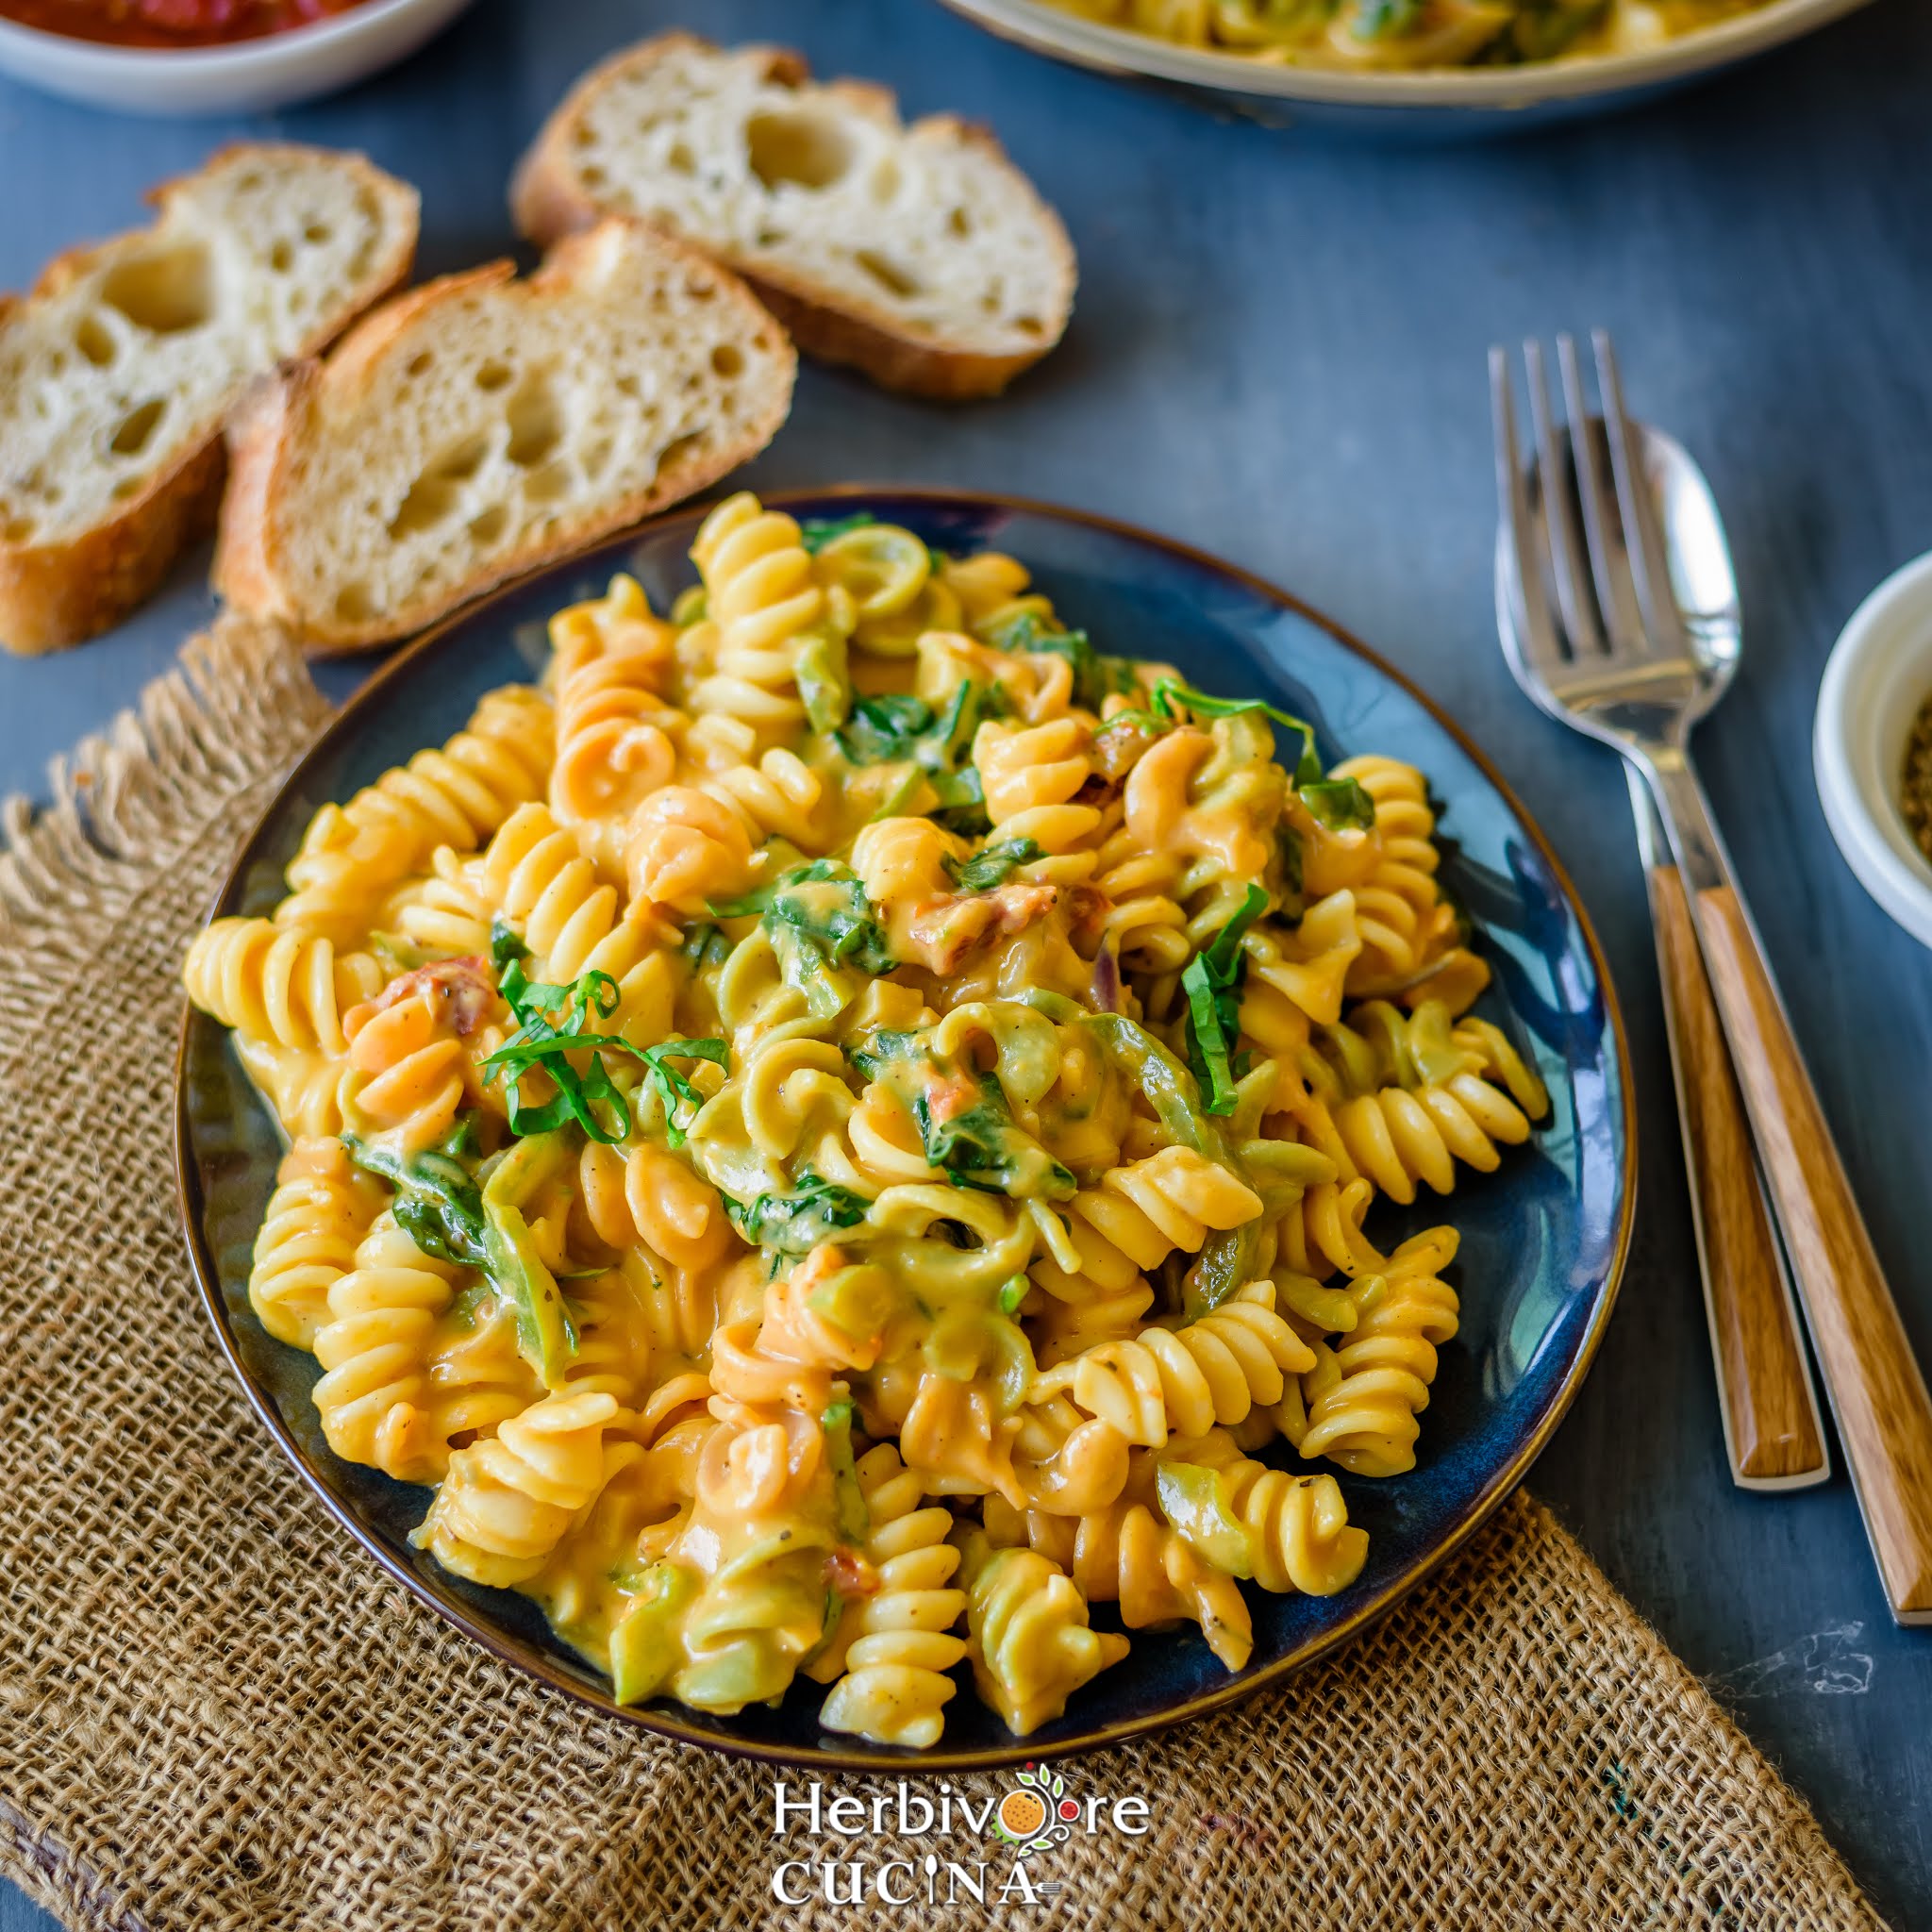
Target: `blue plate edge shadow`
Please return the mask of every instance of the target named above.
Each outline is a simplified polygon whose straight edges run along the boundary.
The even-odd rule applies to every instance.
[[[1567,874],[1534,821],[1482,752],[1411,680],[1332,621],[1263,578],[1191,546],[1107,517],[1006,494],[895,484],[847,484],[771,494],[768,505],[803,513],[853,501],[922,507],[931,515],[1032,516],[1086,529],[1159,555],[1167,563],[1215,575],[1315,628],[1418,706],[1500,799],[1553,882],[1601,993],[1620,1105],[1614,1121],[1624,1152],[1609,1256],[1587,1321],[1558,1378],[1515,1448],[1473,1491],[1440,1539],[1345,1612],[1286,1652],[1164,1707],[1107,1724],[1023,1739],[974,1749],[941,1744],[927,1752],[823,1741],[811,1745],[729,1733],[671,1708],[618,1707],[588,1668],[494,1626],[440,1581],[413,1565],[366,1522],[298,1440],[269,1386],[251,1366],[233,1324],[208,1231],[208,1208],[190,1113],[191,1044],[196,1028],[214,1025],[185,1008],[177,1044],[175,1165],[178,1204],[198,1290],[224,1355],[270,1433],[334,1519],[406,1590],[491,1654],[575,1698],[655,1734],[731,1755],[803,1768],[932,1773],[991,1768],[1105,1747],[1224,1708],[1338,1646],[1382,1616],[1467,1541],[1522,1479],[1568,1410],[1599,1348],[1627,1263],[1636,1203],[1636,1120],[1628,1046],[1620,1008],[1600,944]],[[237,854],[210,913],[233,908],[312,769],[354,736],[392,682],[440,644],[540,584],[585,570],[623,567],[626,550],[701,518],[709,502],[678,506],[577,556],[508,582],[403,646],[355,692],[287,773]],[[1263,645],[1244,645],[1263,664],[1274,662]]]

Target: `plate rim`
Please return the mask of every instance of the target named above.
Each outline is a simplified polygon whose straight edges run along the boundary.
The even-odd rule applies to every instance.
[[[1780,0],[1643,49],[1496,70],[1431,69],[1362,72],[1262,61],[1232,53],[1189,47],[1064,11],[1034,0],[941,0],[947,8],[996,38],[1043,57],[1114,77],[1175,83],[1238,102],[1379,109],[1447,109],[1503,116],[1549,105],[1631,93],[1708,73],[1777,47],[1849,15],[1870,0]]]
[[[1631,1058],[1622,1008],[1599,938],[1567,870],[1516,793],[1456,721],[1400,670],[1333,620],[1264,577],[1199,547],[1105,514],[1004,492],[877,480],[759,493],[766,507],[781,510],[839,499],[891,497],[1039,516],[1083,525],[1228,576],[1269,603],[1311,623],[1407,694],[1452,741],[1508,807],[1556,880],[1602,988],[1618,1074],[1624,1152],[1620,1208],[1605,1280],[1579,1347],[1534,1426],[1465,1509],[1436,1549],[1334,1624],[1275,1658],[1153,1714],[1103,1724],[1054,1741],[1020,1737],[988,1747],[920,1750],[839,1744],[803,1751],[782,1742],[723,1736],[693,1724],[681,1710],[623,1706],[566,1670],[558,1659],[498,1632],[391,1553],[313,1464],[240,1350],[205,1227],[205,1200],[190,1148],[188,1058],[193,1008],[183,998],[175,1056],[175,1176],[177,1210],[199,1295],[224,1357],[270,1436],[335,1521],[392,1581],[490,1655],[597,1712],[659,1737],[738,1757],[798,1769],[919,1775],[986,1770],[1094,1751],[1153,1735],[1228,1708],[1329,1654],[1382,1619],[1460,1550],[1518,1487],[1573,1406],[1601,1346],[1630,1259],[1639,1182],[1638,1123]],[[673,507],[567,558],[499,585],[405,643],[342,703],[286,772],[240,843],[208,908],[208,918],[238,891],[268,828],[316,760],[356,724],[400,672],[452,633],[544,577],[581,566],[588,558],[638,542],[664,525],[703,516],[727,491]]]

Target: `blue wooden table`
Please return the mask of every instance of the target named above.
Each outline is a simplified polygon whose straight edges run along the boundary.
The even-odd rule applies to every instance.
[[[800,43],[820,71],[882,77],[916,110],[953,108],[991,123],[1066,216],[1082,258],[1080,305],[1066,346],[1001,403],[951,412],[894,400],[842,375],[807,372],[791,425],[749,479],[776,487],[864,477],[1003,487],[1147,522],[1274,577],[1337,616],[1417,676],[1483,742],[1554,838],[1604,936],[1627,1012],[1639,1077],[1644,1169],[1638,1242],[1617,1318],[1591,1382],[1532,1478],[1610,1574],[1807,1796],[1881,1909],[1901,1928],[1932,1926],[1932,1634],[1890,1625],[1846,1481],[1786,1499],[1735,1492],[1722,1451],[1643,900],[1621,771],[1523,702],[1499,662],[1491,620],[1491,506],[1484,352],[1490,341],[1603,324],[1616,331],[1635,408],[1678,433],[1706,466],[1727,515],[1747,604],[1746,669],[1701,743],[1711,791],[1917,1347],[1932,1360],[1926,1131],[1932,1117],[1932,960],[1868,901],[1830,843],[1810,778],[1809,724],[1823,658],[1846,614],[1881,575],[1932,541],[1932,8],[1891,0],[1748,70],[1636,115],[1495,145],[1389,149],[1268,132],[1034,60],[919,0],[486,1],[415,62],[339,101],[247,125],[138,124],[44,102],[0,82],[0,286],[25,286],[48,254],[134,222],[141,192],[238,133],[270,133],[361,147],[424,190],[424,271],[448,271],[507,249],[506,174],[570,77],[624,40],[690,18],[719,37]],[[156,604],[112,639],[41,662],[0,661],[0,788],[40,791],[46,758],[108,720],[209,609],[198,558]],[[49,1923],[0,1888],[0,1932]]]

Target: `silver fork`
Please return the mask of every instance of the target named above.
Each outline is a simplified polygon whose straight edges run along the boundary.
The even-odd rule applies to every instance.
[[[1932,1401],[1879,1266],[1690,757],[1690,731],[1723,693],[1731,667],[1688,626],[1672,582],[1663,539],[1607,336],[1592,336],[1604,420],[1591,417],[1574,344],[1565,336],[1557,344],[1569,426],[1567,453],[1560,445],[1539,344],[1524,347],[1539,489],[1535,505],[1518,458],[1512,388],[1506,353],[1490,355],[1499,491],[1507,535],[1509,662],[1519,684],[1546,713],[1616,748],[1644,777],[1675,857],[1699,947],[1886,1592],[1899,1622],[1932,1622]]]
[[[1713,1002],[1681,873],[1672,859],[1646,779],[1632,762],[1626,768],[1649,897],[1724,1438],[1734,1483],[1757,1490],[1802,1487],[1827,1479],[1831,1463],[1787,1269],[1772,1227],[1742,1101]],[[1524,491],[1537,557],[1565,557],[1554,622],[1575,664],[1600,661],[1606,637],[1641,628],[1634,575],[1626,564],[1602,594],[1576,562],[1589,552],[1580,491],[1593,484],[1599,504],[1611,465],[1603,423],[1583,412],[1574,348],[1562,344],[1567,390],[1578,399],[1571,435],[1586,458],[1581,470],[1559,440],[1543,390],[1541,349],[1529,346],[1538,446]],[[1663,508],[1664,578],[1693,658],[1696,705],[1706,711],[1720,699],[1741,661],[1742,633],[1737,584],[1718,510],[1701,472],[1676,442],[1641,424],[1632,425],[1645,506],[1655,491]],[[1497,589],[1498,629],[1512,664],[1527,666],[1518,610],[1522,575],[1510,520],[1498,531]],[[1619,524],[1605,553],[1614,565]]]

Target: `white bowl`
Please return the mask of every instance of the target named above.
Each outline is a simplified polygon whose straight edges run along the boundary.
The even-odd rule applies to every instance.
[[[291,105],[344,87],[408,56],[470,4],[470,0],[366,0],[337,18],[229,45],[176,49],[127,48],[89,42],[0,20],[0,72],[48,92],[92,106],[148,115],[179,117],[253,111]]]
[[[1035,51],[1109,75],[1155,79],[1203,94],[1219,106],[1269,124],[1324,123],[1380,133],[1493,133],[1627,105],[1807,33],[1866,4],[1866,0],[1776,0],[1642,50],[1512,65],[1412,70],[1347,70],[1273,62],[1174,42],[1094,21],[1038,0],[943,0],[993,33]]]
[[[1814,765],[1821,801],[1835,839],[1855,874],[1882,908],[1923,943],[1932,947],[1932,868],[1907,828],[1898,794],[1906,746],[1919,708],[1932,695],[1932,553],[1897,571],[1866,598],[1848,622],[1828,661],[1819,693],[1814,734]]]

